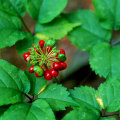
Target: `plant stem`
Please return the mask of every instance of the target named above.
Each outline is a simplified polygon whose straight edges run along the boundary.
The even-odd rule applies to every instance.
[[[23,19],[23,17],[22,19],[20,15],[20,18],[23,24],[27,31],[31,33],[31,32],[26,24]]]
[[[105,111],[103,115],[100,116],[104,117],[108,117],[112,116],[119,115],[119,112],[115,112],[110,114],[106,114],[106,113]]]
[[[54,81],[55,79],[56,83],[60,83],[60,82],[55,76]]]
[[[108,117],[116,115],[119,115],[117,114],[112,114],[110,115],[104,115],[101,117]]]
[[[29,95],[25,94],[25,96],[32,102],[34,100],[30,97],[29,96]]]

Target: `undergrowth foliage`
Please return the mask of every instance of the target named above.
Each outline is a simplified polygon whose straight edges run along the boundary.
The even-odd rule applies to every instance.
[[[62,118],[62,120],[115,120],[114,115],[120,115],[119,110],[120,112],[120,66],[120,45],[116,44],[112,42],[112,31],[116,31],[120,30],[120,0],[92,0],[93,2],[95,11],[87,10],[78,10],[71,13],[63,14],[62,12],[66,6],[68,1],[66,0],[0,0],[0,49],[8,46],[10,47],[16,44],[16,48],[18,52],[21,56],[28,51],[28,48],[31,48],[32,44],[37,44],[41,39],[48,40],[53,39],[57,40],[62,38],[66,35],[72,43],[77,46],[80,50],[87,51],[90,55],[89,62],[92,70],[101,77],[105,77],[106,81],[100,85],[97,90],[91,87],[84,86],[76,87],[72,90],[68,90],[59,83],[49,83],[43,77],[37,78],[32,74],[29,73],[28,70],[22,71],[13,65],[4,60],[0,59],[0,120],[55,120],[54,111],[66,110],[66,107],[70,107],[74,109],[71,111]],[[32,34],[23,19],[26,12],[36,21],[35,34]],[[23,26],[26,28],[27,32],[23,32]]]

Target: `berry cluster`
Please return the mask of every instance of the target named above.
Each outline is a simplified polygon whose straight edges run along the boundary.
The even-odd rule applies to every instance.
[[[29,72],[32,73],[36,72],[35,73],[35,76],[38,77],[42,77],[43,75],[46,80],[51,80],[53,76],[54,77],[57,77],[59,73],[60,70],[64,70],[67,66],[67,64],[65,62],[66,58],[65,51],[63,49],[57,50],[56,51],[56,47],[52,47],[56,44],[56,41],[54,40],[49,40],[45,42],[44,40],[40,40],[39,43],[40,44],[34,44],[33,47],[29,49],[29,52],[23,54],[24,60],[28,62],[33,65],[29,68]]]

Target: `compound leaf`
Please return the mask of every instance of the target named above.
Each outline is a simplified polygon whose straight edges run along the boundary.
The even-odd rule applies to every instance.
[[[97,101],[95,96],[96,92],[94,88],[89,87],[85,86],[86,87],[81,86],[83,87],[75,88],[73,89],[75,90],[70,90],[70,96],[78,103],[79,103],[80,106],[84,106],[87,107],[88,106],[92,108],[92,107],[96,109],[101,110],[101,109]]]
[[[24,100],[25,96],[24,94],[29,92],[30,88],[30,84],[28,79],[24,72],[7,62],[1,59],[0,60],[0,95],[1,97],[0,102],[0,106],[5,105],[12,104],[18,102],[20,102]]]
[[[77,108],[67,114],[62,120],[98,120],[100,116],[100,113],[96,110],[90,108],[86,108],[82,107],[81,108]]]
[[[1,116],[1,120],[9,120],[7,119],[14,120],[55,120],[54,114],[53,113],[50,107],[46,101],[39,99],[35,101],[31,104],[27,103],[21,103],[13,105]]]
[[[106,43],[101,43],[93,47],[92,51],[91,49],[90,58],[90,65],[92,69],[97,73],[95,74],[99,74],[99,76],[102,76],[106,78],[106,77],[110,75],[110,76],[120,78],[120,67],[118,67],[120,64],[120,57],[119,50],[120,52],[120,47],[119,45],[117,46],[112,47],[110,44]]]
[[[40,22],[41,24],[50,22],[57,16],[61,13],[67,4],[67,1],[69,0],[28,0],[27,9],[28,12],[33,19],[38,20],[39,24]]]
[[[100,24],[97,17],[94,13],[95,12],[93,12],[89,10],[79,10],[70,14],[66,15],[66,17],[70,22],[77,23],[81,22],[82,23],[81,26],[80,26],[76,28],[68,34],[68,38],[69,38],[71,42],[79,48],[83,50],[87,50],[88,51],[95,45],[105,41],[108,42],[110,41],[111,35],[110,31],[103,29]],[[88,17],[89,15],[89,19]]]
[[[72,29],[78,26],[80,26],[80,23],[71,23],[64,18],[60,17],[61,18],[57,18],[51,22],[47,24],[39,24],[39,22],[36,26],[36,32],[44,35],[52,39],[60,39],[66,35],[67,35],[67,33],[71,31],[72,30],[74,30]]]
[[[10,16],[9,14],[2,11],[0,11],[0,48],[7,47],[5,46],[10,46],[14,45],[17,41],[22,40],[25,38],[25,34],[22,30],[21,32],[22,26],[22,24],[19,18],[15,16]]]
[[[22,18],[25,14],[26,10],[26,4],[27,0],[0,0],[0,10],[1,10],[11,15],[17,16],[20,17],[21,16]]]
[[[72,106],[78,106],[78,105],[77,103],[73,101],[71,97],[69,97],[69,92],[66,91],[66,87],[65,89],[62,85],[54,84],[52,84],[48,86],[38,97],[43,99],[47,101],[50,105],[52,109],[57,111],[60,110],[65,110],[65,107]]]
[[[104,28],[108,29],[112,30],[110,29],[119,30],[120,28],[120,10],[119,8],[120,4],[120,0],[108,0],[110,1],[106,0],[93,0],[94,7],[99,18],[101,22],[101,24]]]
[[[99,104],[102,105],[102,108],[109,112],[114,112],[120,110],[120,93],[118,92],[120,88],[120,83],[117,79],[109,78],[105,83],[101,84],[97,91],[96,96],[97,99]]]

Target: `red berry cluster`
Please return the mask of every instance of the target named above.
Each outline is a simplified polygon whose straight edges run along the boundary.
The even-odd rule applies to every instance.
[[[42,77],[43,75],[46,80],[51,80],[53,76],[54,77],[57,77],[59,73],[59,71],[63,70],[67,68],[67,64],[65,62],[66,58],[65,51],[63,49],[57,50],[55,49],[57,48],[53,46],[57,43],[56,42],[55,40],[49,40],[45,42],[44,40],[40,40],[39,43],[40,44],[33,45],[33,47],[29,49],[29,52],[23,54],[24,60],[28,62],[33,65],[29,68],[29,73],[34,73],[35,71],[35,76],[38,77]]]

